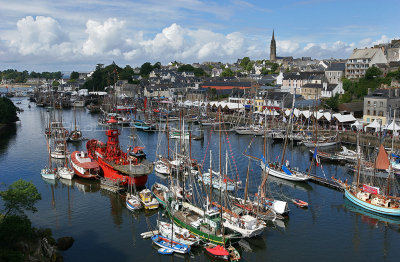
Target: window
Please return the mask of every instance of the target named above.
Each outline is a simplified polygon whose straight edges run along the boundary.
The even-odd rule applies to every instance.
[[[370,102],[369,100],[367,103],[369,107],[371,103]]]
[[[379,111],[379,116],[383,116],[383,111]]]
[[[370,110],[367,110],[367,115],[370,115]]]
[[[373,111],[373,116],[376,116],[376,110]]]
[[[376,107],[377,102],[375,100],[374,103],[374,107]]]

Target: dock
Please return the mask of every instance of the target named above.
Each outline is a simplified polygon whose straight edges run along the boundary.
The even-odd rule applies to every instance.
[[[340,186],[340,185],[333,181],[329,179],[324,178],[312,175],[309,176],[311,177],[310,181],[317,184],[334,189],[338,191],[343,191],[343,187]]]
[[[100,181],[100,188],[111,192],[116,193],[122,190],[123,189],[120,185],[119,181],[112,180],[110,179],[102,178]]]

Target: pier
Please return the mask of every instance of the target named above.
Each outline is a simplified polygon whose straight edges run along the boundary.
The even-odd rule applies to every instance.
[[[328,179],[312,175],[309,176],[311,177],[310,181],[317,184],[334,189],[338,191],[343,191],[343,188],[339,185],[333,181]]]

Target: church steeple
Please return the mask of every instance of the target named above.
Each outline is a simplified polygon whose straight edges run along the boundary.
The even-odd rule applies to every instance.
[[[274,36],[274,28],[273,31],[270,47],[270,61],[276,61],[276,44]]]

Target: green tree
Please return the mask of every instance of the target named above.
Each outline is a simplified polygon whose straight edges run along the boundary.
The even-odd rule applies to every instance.
[[[153,69],[161,69],[161,63],[160,62],[156,62],[153,66]]]
[[[240,65],[244,70],[249,62],[250,62],[250,58],[249,57],[245,57],[241,60]]]
[[[273,63],[271,67],[271,71],[273,72],[276,72],[279,66],[277,63]]]
[[[147,62],[143,64],[140,69],[140,75],[143,77],[148,77],[151,71],[153,71],[153,67],[150,62]]]
[[[12,215],[24,215],[24,211],[29,211],[36,212],[37,210],[35,206],[36,202],[41,199],[41,196],[37,189],[32,182],[24,181],[26,180],[19,179],[10,185],[6,191],[0,191],[0,196],[3,201],[5,216]]]
[[[0,97],[0,123],[5,124],[15,122],[19,120],[19,119],[17,116],[17,108],[14,104],[9,98],[5,97]]]
[[[57,87],[61,84],[57,81],[53,81],[52,85],[53,87]]]
[[[378,68],[374,66],[371,67],[366,70],[365,77],[365,79],[372,79],[378,77],[382,75],[382,71]]]
[[[339,103],[339,94],[337,94],[333,97],[329,98],[325,100],[325,105],[329,108],[335,111],[337,111]]]
[[[221,76],[224,77],[231,77],[235,75],[233,71],[229,68],[224,69],[221,73]]]
[[[79,73],[75,71],[72,71],[70,75],[70,79],[73,80],[78,80],[79,78]]]

